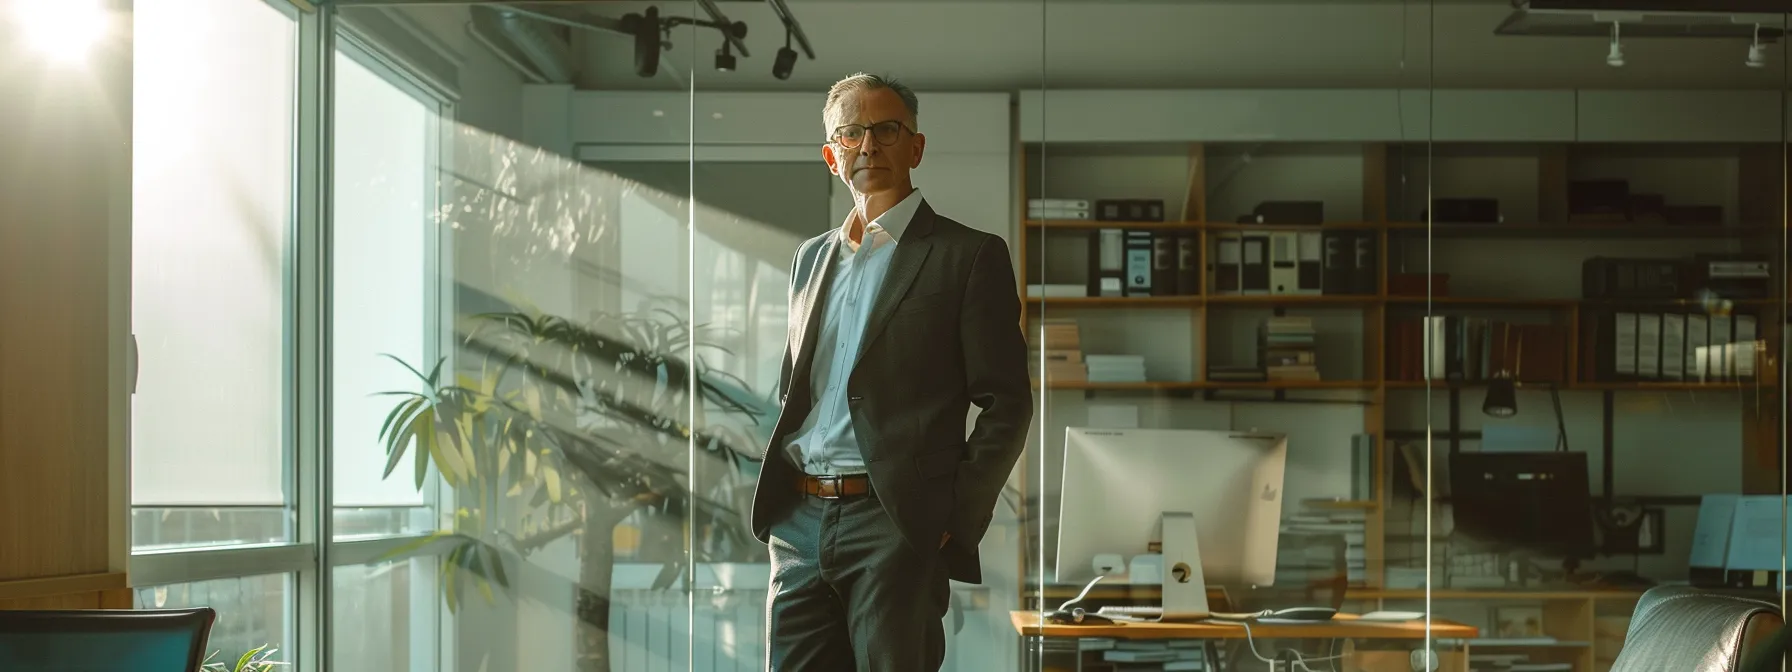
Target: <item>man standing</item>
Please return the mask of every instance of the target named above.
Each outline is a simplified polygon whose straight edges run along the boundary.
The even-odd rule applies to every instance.
[[[768,667],[778,672],[859,670],[909,672],[940,669],[945,651],[942,618],[949,607],[949,579],[981,583],[978,549],[1006,480],[1023,449],[1033,410],[1013,267],[1004,241],[936,214],[912,184],[909,172],[921,163],[926,138],[918,132],[916,94],[895,80],[857,73],[833,85],[825,102],[823,159],[854,195],[854,212],[837,228],[802,243],[793,262],[788,340],[781,378],[782,411],[774,427],[755,494],[751,525],[757,538],[769,544],[772,572],[768,602]],[[964,425],[971,403],[982,409],[967,439]]]

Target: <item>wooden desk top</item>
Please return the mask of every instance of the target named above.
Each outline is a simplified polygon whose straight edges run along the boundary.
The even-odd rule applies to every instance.
[[[1107,625],[1079,625],[1039,624],[1039,613],[1035,611],[1011,611],[1011,622],[1022,636],[1111,638],[1128,639],[1236,639],[1245,637],[1245,628],[1230,623],[1176,623],[1130,622]],[[1390,639],[1417,640],[1426,638],[1426,623],[1422,621],[1405,622],[1361,621],[1354,615],[1340,614],[1328,622],[1309,624],[1250,624],[1250,635],[1254,638],[1313,639]],[[1478,628],[1453,621],[1434,619],[1430,623],[1430,636],[1439,639],[1472,639],[1478,637]]]

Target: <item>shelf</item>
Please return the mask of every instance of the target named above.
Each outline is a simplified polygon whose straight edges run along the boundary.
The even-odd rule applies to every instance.
[[[1297,231],[1350,230],[1378,230],[1387,225],[1382,223],[1366,222],[1329,222],[1317,225],[1307,224],[1269,224],[1212,222],[1200,224],[1204,229],[1218,231]]]
[[[1229,295],[1214,295],[1206,297],[1206,301],[1211,304],[1280,306],[1295,305],[1367,305],[1379,302],[1381,297],[1370,295],[1307,295],[1269,294]]]
[[[1417,307],[1428,304],[1447,307],[1530,308],[1539,309],[1566,309],[1578,306],[1581,301],[1574,299],[1521,298],[1448,296],[1440,297],[1408,296],[1391,296],[1387,298],[1388,304]]]
[[[1428,235],[1435,238],[1586,239],[1734,239],[1774,233],[1776,229],[1759,226],[1679,226],[1659,224],[1611,223],[1523,223],[1499,224],[1399,222],[1384,225],[1391,234],[1405,236]]]
[[[1090,297],[1028,297],[1027,304],[1050,308],[1067,308],[1082,309],[1180,307],[1197,306],[1204,302],[1200,295],[1183,295],[1179,296]]]
[[[1223,390],[1329,390],[1372,389],[1377,386],[1375,381],[1241,381],[1235,382],[1213,381],[1155,381],[1118,383],[1053,381],[1047,387],[1052,390],[1103,391],[1140,391],[1218,389]],[[1038,381],[1034,380],[1034,389],[1038,388]]]
[[[1571,390],[1655,391],[1752,391],[1771,390],[1775,387],[1769,382],[1765,384],[1754,381],[1684,382],[1668,381],[1614,381],[1612,382],[1581,382],[1567,388]]]
[[[1163,222],[1142,221],[1138,222],[1123,222],[1088,220],[1039,220],[1029,219],[1024,221],[1025,226],[1031,228],[1085,230],[1116,228],[1149,229],[1167,229],[1197,231],[1203,227],[1200,223],[1175,221]]]
[[[1433,590],[1428,593],[1422,589],[1352,589],[1347,591],[1346,600],[1422,600],[1428,598],[1450,600],[1523,600],[1528,601],[1601,599],[1632,600],[1641,597],[1641,591],[1621,589],[1608,590],[1573,588],[1562,590],[1529,588],[1514,590],[1491,589],[1487,590]]]
[[[1456,239],[1592,239],[1727,240],[1758,238],[1779,233],[1778,225],[1738,226],[1682,226],[1655,224],[1612,223],[1498,224],[1399,222],[1329,222],[1322,224],[1267,224],[1170,221],[1166,222],[1146,221],[1044,220],[1024,219],[1025,227],[1057,229],[1168,229],[1222,231],[1277,231],[1384,230],[1393,236]]]

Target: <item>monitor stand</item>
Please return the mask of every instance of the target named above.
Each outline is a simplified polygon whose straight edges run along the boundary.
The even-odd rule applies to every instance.
[[[1204,620],[1210,617],[1206,585],[1201,559],[1195,519],[1191,512],[1161,512],[1163,569],[1162,574],[1162,620],[1167,622]]]

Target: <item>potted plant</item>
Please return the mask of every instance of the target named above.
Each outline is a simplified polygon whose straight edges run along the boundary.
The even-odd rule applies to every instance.
[[[440,567],[446,605],[455,610],[467,583],[491,601],[494,586],[509,587],[506,558],[523,559],[559,538],[576,538],[580,570],[575,599],[577,622],[591,629],[576,637],[578,670],[609,670],[608,639],[614,529],[633,515],[691,524],[696,562],[756,560],[765,551],[746,530],[744,512],[748,510],[759,434],[753,426],[776,411],[769,401],[748,393],[746,384],[690,356],[697,333],[671,313],[599,314],[583,323],[527,310],[477,315],[461,346],[475,367],[447,382],[440,360],[428,371],[399,361],[418,378],[421,390],[388,392],[398,398],[381,429],[388,478],[411,456],[413,478],[423,488],[431,465],[457,493],[452,526],[388,556],[406,555],[427,544],[448,543]],[[658,588],[668,586],[684,571],[682,524],[656,535],[643,528],[642,548],[665,547]]]

